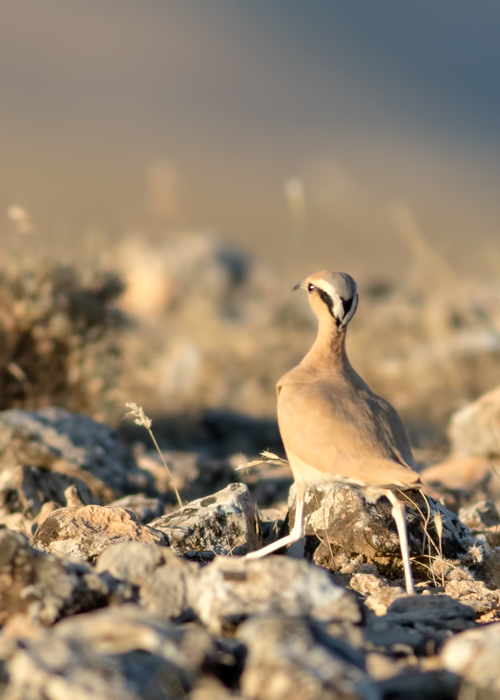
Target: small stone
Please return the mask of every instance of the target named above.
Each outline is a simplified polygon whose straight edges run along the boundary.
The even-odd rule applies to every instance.
[[[463,604],[471,607],[480,615],[496,610],[499,606],[499,598],[500,590],[492,591],[487,588],[484,582],[467,579],[449,581],[446,585],[445,591],[447,595]]]
[[[394,602],[396,600],[407,595],[405,590],[400,587],[381,586],[376,590],[367,596],[364,602],[365,605],[374,612],[378,617],[386,614],[389,608]]]
[[[357,573],[352,576],[350,583],[350,587],[363,595],[368,595],[379,592],[380,590],[389,586],[389,582],[379,576],[372,573]]]

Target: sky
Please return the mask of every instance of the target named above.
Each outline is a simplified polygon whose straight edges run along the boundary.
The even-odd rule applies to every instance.
[[[491,251],[499,245],[500,201],[497,190],[500,172],[499,5],[491,0],[423,0],[415,4],[397,1],[279,0],[189,0],[0,0],[0,232],[7,236],[11,225],[4,213],[14,204],[29,211],[38,235],[76,250],[90,230],[116,237],[134,231],[157,235],[170,230],[211,229],[279,268],[290,252],[292,238],[300,230],[299,256],[305,268],[318,265],[374,276],[400,275],[412,261],[392,212],[401,201],[432,245],[459,271],[468,274],[494,273]],[[301,215],[286,194],[288,181],[300,182]]]

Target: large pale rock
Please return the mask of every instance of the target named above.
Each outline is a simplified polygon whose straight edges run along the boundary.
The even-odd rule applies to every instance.
[[[4,644],[2,650],[9,678],[4,697],[8,700],[23,700],[38,698],[53,700],[68,698],[79,700],[134,700],[155,699],[182,700],[203,674],[202,667],[208,666],[217,652],[208,635],[201,627],[176,628],[160,621],[152,614],[134,605],[126,605],[73,617],[34,637]]]
[[[320,621],[340,620],[350,622],[359,622],[361,618],[359,606],[351,593],[334,583],[328,572],[308,562],[288,557],[270,556],[259,560],[249,561],[239,558],[219,558],[201,570],[193,592],[192,607],[209,630],[216,634],[233,627],[251,615],[270,613],[279,613],[297,616],[309,616]]]
[[[176,619],[190,609],[189,591],[193,586],[198,575],[198,566],[175,555],[171,549],[155,545],[136,542],[126,542],[110,546],[101,554],[96,563],[97,573],[107,572],[117,579],[128,582],[138,587],[140,604],[163,619]]]
[[[33,549],[22,535],[4,530],[0,532],[0,625],[3,625],[14,616],[21,615],[31,621],[44,625],[50,625],[62,617],[101,607],[107,604],[111,597],[117,598],[127,593],[123,585],[119,591],[109,577],[100,576],[87,564],[76,564]]]
[[[38,527],[33,543],[38,549],[62,556],[86,560],[92,563],[108,546],[121,542],[134,541],[167,546],[168,542],[164,534],[141,523],[131,511],[119,507],[88,505],[90,506],[57,509]]]
[[[492,456],[500,456],[500,387],[482,395],[479,399],[456,412],[452,417],[449,428],[449,435],[451,443],[452,451],[457,457],[468,457],[477,455]]]
[[[9,410],[0,412],[0,467],[21,465],[39,467],[80,479],[85,482],[94,495],[107,502],[131,493],[140,492],[154,492],[153,476],[138,467],[130,451],[121,440],[117,432],[85,415],[73,414],[59,408],[47,408],[36,411]]]
[[[479,628],[462,632],[447,642],[442,651],[442,659],[445,669],[460,676],[471,685],[487,691],[493,694],[485,697],[500,698],[500,677],[498,661],[500,657],[500,622],[490,625],[486,625]],[[479,698],[483,696],[471,691],[470,696]]]
[[[361,555],[369,562],[373,561],[382,569],[393,570],[395,558],[400,560],[400,544],[389,501],[384,496],[375,503],[368,503],[358,488],[345,484],[338,484],[322,488],[309,489],[306,496],[305,513],[306,555],[322,566],[341,571],[346,557]],[[429,497],[430,513],[426,536],[424,532],[422,513],[427,517],[427,504],[419,493],[412,492],[408,495],[419,506],[421,514],[410,501],[405,501],[408,536],[411,553],[418,556],[428,552],[428,535],[436,542],[433,552],[442,551],[443,556],[448,559],[461,560],[467,557],[474,542],[470,532],[459,520],[456,515]],[[293,526],[295,514],[295,485],[290,491],[290,527]],[[435,515],[441,516],[443,527],[441,539],[436,533]]]
[[[377,700],[381,697],[377,689],[364,670],[363,655],[350,648],[347,644],[324,633],[319,633],[309,621],[294,617],[269,616],[253,618],[243,623],[237,630],[237,638],[245,644],[248,651],[244,670],[241,679],[241,688],[244,696],[260,700],[352,700],[356,699]]]
[[[207,551],[222,555],[243,555],[258,548],[259,540],[256,529],[256,508],[246,485],[234,482],[224,489],[210,496],[193,501],[177,511],[159,518],[150,523],[151,527],[166,534],[173,550],[180,554],[196,551]]]

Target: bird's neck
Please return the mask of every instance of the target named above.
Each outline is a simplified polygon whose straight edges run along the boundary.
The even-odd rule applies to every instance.
[[[320,323],[316,339],[311,349],[302,362],[319,368],[324,367],[330,371],[335,370],[344,373],[349,373],[353,371],[345,350],[346,328],[339,330],[333,323]]]

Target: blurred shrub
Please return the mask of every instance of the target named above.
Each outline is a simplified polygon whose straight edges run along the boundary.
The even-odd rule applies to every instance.
[[[0,270],[0,409],[15,408],[32,409],[49,405],[57,405],[72,411],[103,415],[112,399],[112,390],[120,374],[121,356],[119,341],[126,317],[110,305],[123,291],[124,285],[117,276],[97,271],[83,271],[49,262],[29,262],[6,263]]]

